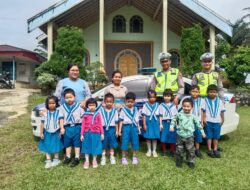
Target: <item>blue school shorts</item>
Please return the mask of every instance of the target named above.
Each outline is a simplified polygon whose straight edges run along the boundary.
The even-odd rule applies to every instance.
[[[202,133],[201,132],[195,124],[194,138],[194,141],[198,143],[202,143],[203,139],[202,138]]]
[[[116,128],[112,126],[108,129],[107,131],[105,126],[104,129],[104,140],[102,142],[102,148],[105,149],[112,149],[117,148],[118,144],[116,136]]]
[[[204,130],[205,130],[206,135],[206,139],[220,139],[221,126],[220,123],[218,123],[206,122],[206,126]]]
[[[131,142],[132,148],[134,151],[139,150],[139,139],[137,126],[136,126],[133,124],[123,124],[122,129],[122,139],[121,150],[126,151],[128,150],[129,143]]]
[[[76,124],[78,125],[70,126],[65,126],[65,132],[63,140],[64,142],[64,147],[67,148],[72,146],[76,148],[80,148],[81,146],[80,136],[81,126],[80,124]]]

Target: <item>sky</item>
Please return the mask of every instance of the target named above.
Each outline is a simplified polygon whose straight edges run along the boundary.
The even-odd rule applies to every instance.
[[[0,0],[0,44],[6,44],[30,50],[34,50],[37,44],[36,37],[43,33],[38,29],[30,33],[27,33],[27,19],[31,18],[31,17],[52,5],[60,1],[61,0],[10,0],[6,1],[4,0]],[[233,23],[239,18],[249,12],[241,10],[246,7],[250,7],[250,0],[199,0],[205,5],[226,19],[229,20]]]

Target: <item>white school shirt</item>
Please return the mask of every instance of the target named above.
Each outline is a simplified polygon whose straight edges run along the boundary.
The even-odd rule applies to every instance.
[[[127,115],[124,110],[129,110],[133,113],[131,114],[134,114],[134,118],[133,118],[137,124],[138,126],[139,122],[139,113],[136,107],[131,108],[133,109],[126,108],[128,107],[123,107],[120,112],[119,121],[122,121],[124,125],[125,124],[132,124],[133,122]],[[134,113],[135,111],[135,115]]]
[[[43,123],[44,127],[44,128],[47,132],[52,133],[56,132],[60,127],[59,124],[60,111],[58,108],[54,111],[53,112],[48,110],[41,119],[41,123]]]
[[[204,99],[199,97],[196,99],[191,98],[192,102],[193,100],[193,105],[192,114],[196,116],[197,116],[197,117],[201,123],[201,116],[202,108],[201,108],[204,103],[203,104]]]
[[[206,121],[208,122],[217,123],[221,123],[221,112],[225,112],[226,111],[223,103],[220,98],[217,97],[213,100],[209,99],[211,98],[206,97],[202,103],[201,107],[202,111],[206,113]]]
[[[118,113],[118,111],[114,108],[112,108],[109,112],[103,107],[101,107],[99,111],[99,112],[101,115],[103,123],[103,125],[106,129],[107,131],[109,128],[110,127],[115,127],[119,120]]]
[[[78,124],[82,123],[82,117],[84,113],[84,111],[80,106],[80,104],[75,102],[72,106],[69,106],[69,105],[65,103],[60,106],[60,118],[64,119],[64,125],[71,125]]]
[[[159,107],[159,111],[160,115],[161,116],[163,120],[173,119],[174,116],[178,113],[178,109],[174,103],[161,103]],[[166,107],[169,109],[164,108]]]
[[[143,106],[141,113],[141,114],[145,116],[150,116],[148,117],[152,116],[152,119],[154,116],[157,120],[157,116],[159,116],[159,105],[160,104],[156,103],[152,105],[148,102],[146,102]]]

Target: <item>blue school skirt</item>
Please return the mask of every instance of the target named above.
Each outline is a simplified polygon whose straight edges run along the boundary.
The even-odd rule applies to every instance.
[[[122,129],[122,139],[121,150],[125,151],[129,150],[128,149],[129,144],[131,141],[132,149],[135,151],[139,150],[139,138],[137,126],[136,126],[133,124],[123,124]]]
[[[102,145],[101,134],[99,133],[94,133],[90,131],[84,133],[84,140],[82,142],[82,146],[81,153],[86,154],[97,155],[102,154]]]
[[[59,130],[54,133],[46,132],[48,131],[44,130],[44,139],[40,139],[38,146],[39,151],[40,151],[51,154],[58,153],[63,149],[63,143],[61,138],[60,137],[60,130]]]
[[[107,131],[105,126],[104,129],[104,140],[102,142],[102,148],[105,149],[112,149],[117,148],[118,144],[116,136],[116,128],[112,126],[108,129]]]
[[[168,120],[163,120],[162,122],[163,128],[161,134],[161,142],[164,143],[176,144],[176,136],[177,138],[176,129],[176,125],[174,128],[174,132],[170,132],[170,125],[171,121],[170,119]]]
[[[160,139],[160,132],[159,121],[154,118],[151,119],[153,120],[149,120],[150,117],[148,116],[146,116],[146,120],[147,130],[145,131],[143,127],[143,137],[147,139]]]

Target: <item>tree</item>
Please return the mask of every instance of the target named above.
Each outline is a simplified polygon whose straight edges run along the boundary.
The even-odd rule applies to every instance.
[[[97,86],[101,84],[109,82],[108,81],[108,79],[103,70],[103,64],[98,61],[96,62],[94,62],[87,66],[86,65],[86,69],[87,75],[86,80],[89,81],[90,84],[92,89],[95,90]]]
[[[80,74],[81,79],[86,77],[86,73],[85,69],[83,65],[84,53],[85,50],[84,45],[83,33],[81,29],[75,27],[65,26],[67,27],[62,27],[58,29],[58,35],[55,41],[55,47],[54,51],[49,60],[41,64],[35,71],[36,76],[38,81],[42,88],[43,92],[51,92],[51,88],[55,86],[56,79],[61,78],[65,78],[67,75],[67,67],[69,63],[77,64],[79,68]],[[46,83],[41,83],[41,79],[45,76],[50,76],[50,80],[47,80]]]
[[[237,85],[241,85],[244,84],[245,78],[244,73],[250,73],[250,47],[243,47],[241,46],[236,49],[235,49],[233,54],[232,56],[228,58],[222,59],[220,63],[221,67],[225,68],[225,69],[228,74],[228,78],[232,81]]]
[[[49,60],[41,65],[40,67],[36,69],[36,76],[38,76],[42,74],[43,73],[49,73],[56,76],[60,78],[63,78],[67,76],[67,68],[68,64],[73,63],[79,65],[80,75],[81,79],[86,77],[86,73],[85,69],[83,65],[84,51],[85,51],[84,47],[84,43],[83,34],[82,30],[76,27],[65,26],[67,27],[62,27],[58,29],[58,35],[56,40],[55,41],[55,49]]]
[[[183,74],[187,76],[192,76],[192,75],[200,70],[200,59],[199,61],[200,56],[204,53],[205,49],[205,41],[203,37],[203,33],[201,28],[200,25],[196,25],[193,27],[187,28],[183,28],[182,30],[180,48],[180,53],[184,63],[182,64],[181,69]]]

